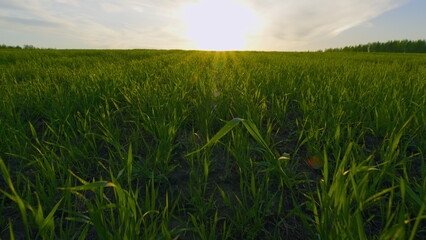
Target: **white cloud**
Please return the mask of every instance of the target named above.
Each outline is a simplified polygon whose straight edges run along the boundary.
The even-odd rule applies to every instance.
[[[101,2],[100,4],[102,9],[107,12],[121,12],[125,10],[122,6],[119,5],[106,2]]]
[[[0,27],[12,31],[34,32],[34,37],[38,34],[60,36],[64,38],[80,39],[84,46],[90,46],[94,48],[170,48],[189,47],[181,36],[179,32],[182,27],[176,19],[175,11],[179,5],[166,0],[159,0],[158,2],[129,0],[114,0],[98,2],[78,0],[59,0],[55,1],[43,0],[24,0],[17,3],[6,0],[0,0]],[[181,44],[174,47],[174,43]],[[71,46],[62,46],[66,48]]]
[[[64,3],[69,4],[75,6],[79,6],[78,0],[55,0],[60,3]]]
[[[188,48],[191,41],[184,38],[182,33],[185,29],[184,20],[180,18],[180,11],[186,4],[196,2],[201,0],[185,0],[181,1],[165,0],[118,0],[98,1],[76,0],[24,0],[18,1],[0,0],[0,28],[16,31],[34,32],[34,36],[41,33],[82,40],[87,45],[97,48]],[[233,0],[241,2],[251,8],[261,20],[262,30],[251,37],[248,41],[248,49],[271,50],[282,50],[300,47],[317,39],[325,39],[336,35],[359,24],[367,22],[385,12],[402,5],[410,0],[259,0]],[[62,46],[66,47],[79,47],[77,46]]]
[[[317,39],[322,39],[334,36],[344,31],[378,16],[385,12],[402,5],[409,0],[300,0],[286,1],[264,0],[251,0],[252,6],[261,16],[264,20],[264,28],[262,35],[267,36],[271,47],[284,49],[283,48],[291,46],[300,46]],[[256,42],[254,38],[253,44],[261,44]]]

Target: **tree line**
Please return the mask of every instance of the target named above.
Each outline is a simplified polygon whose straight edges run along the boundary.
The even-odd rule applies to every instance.
[[[387,52],[410,53],[426,53],[426,40],[419,40],[415,41],[409,40],[396,40],[392,41],[388,41],[383,43],[381,42],[376,42],[365,44],[361,44],[354,46],[348,46],[341,48],[333,48],[325,49],[325,52]],[[20,45],[14,46],[9,46],[4,44],[0,44],[0,49],[40,49],[30,45],[23,45],[23,47],[19,46]]]
[[[415,41],[409,40],[393,40],[395,41],[390,41],[382,43],[383,42],[376,42],[365,44],[360,44],[356,46],[348,46],[341,48],[332,48],[324,50],[327,52],[341,52],[339,51],[348,52],[387,52],[410,53],[426,53],[426,40],[419,40]]]
[[[32,45],[23,45],[22,47],[18,45],[14,46],[4,45],[6,44],[1,44],[0,47],[0,49],[39,49],[34,46]]]

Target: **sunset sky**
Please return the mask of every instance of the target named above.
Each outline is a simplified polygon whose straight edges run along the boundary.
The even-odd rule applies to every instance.
[[[103,1],[85,0],[0,0],[0,44],[13,45],[21,45],[28,44],[43,48],[126,49],[130,48],[155,49],[243,50],[292,51],[316,50],[370,42],[408,39],[413,40],[426,39],[426,0],[240,0],[107,0]]]

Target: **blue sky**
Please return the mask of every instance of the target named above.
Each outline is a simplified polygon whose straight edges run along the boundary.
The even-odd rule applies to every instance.
[[[409,39],[413,40],[426,39],[426,0],[244,0],[105,0],[101,1],[89,0],[0,0],[0,43],[10,45],[21,45],[28,44],[45,48],[69,48],[122,49],[132,48],[177,49],[226,49],[282,51],[293,51],[314,50],[379,41]]]

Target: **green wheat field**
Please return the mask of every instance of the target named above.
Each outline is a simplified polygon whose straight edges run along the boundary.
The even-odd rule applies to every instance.
[[[216,52],[164,50],[23,50],[1,49],[0,57],[0,238],[5,239],[426,239],[426,54],[317,52],[294,53],[272,52]]]

